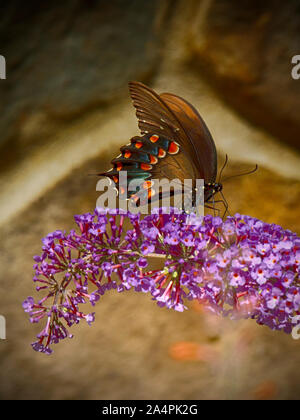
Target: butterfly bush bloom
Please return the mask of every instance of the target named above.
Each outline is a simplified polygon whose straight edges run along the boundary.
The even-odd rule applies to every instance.
[[[74,216],[79,229],[69,232],[55,231],[43,239],[42,254],[34,258],[36,290],[45,293],[39,301],[29,296],[23,303],[24,310],[29,313],[31,323],[37,323],[43,319],[45,326],[32,345],[35,350],[48,354],[52,352],[51,345],[67,337],[72,337],[68,328],[84,319],[90,326],[96,314],[82,312],[80,305],[89,302],[93,307],[107,290],[116,289],[119,293],[131,289],[140,292],[149,293],[159,306],[183,311],[188,300],[197,299],[215,313],[233,318],[253,318],[258,324],[290,333],[300,317],[300,281],[299,277],[300,255],[300,238],[294,233],[273,224],[268,224],[254,218],[237,214],[224,220],[218,217],[206,216],[198,219],[171,209],[170,215],[160,208],[145,217],[120,210],[105,210],[97,209],[92,213]],[[163,258],[163,269],[151,269],[150,259],[154,257]]]

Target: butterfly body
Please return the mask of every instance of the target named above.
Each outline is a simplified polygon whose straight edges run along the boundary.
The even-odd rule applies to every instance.
[[[182,98],[172,94],[166,93],[159,95],[151,89],[139,82],[130,82],[129,87],[138,120],[141,136],[134,136],[127,145],[120,148],[121,154],[111,161],[113,168],[98,175],[106,176],[113,180],[118,188],[120,171],[126,171],[128,184],[133,180],[143,181],[142,186],[148,193],[147,198],[151,199],[155,193],[159,198],[159,192],[152,190],[151,180],[165,178],[171,180],[176,178],[183,184],[185,179],[193,179],[193,202],[195,195],[195,179],[204,179],[204,202],[209,203],[216,193],[222,190],[222,184],[216,182],[217,170],[217,157],[215,144],[209,131],[204,122],[194,107]],[[133,188],[127,191],[128,198],[135,198],[138,190]]]
[[[220,183],[215,182],[213,183],[205,183],[204,186],[204,202],[209,202],[209,200],[211,200],[215,194],[223,190],[223,185]]]

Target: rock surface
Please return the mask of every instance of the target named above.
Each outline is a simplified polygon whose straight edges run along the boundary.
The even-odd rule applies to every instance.
[[[299,1],[293,0],[285,3],[275,0],[262,1],[234,0],[211,0],[191,4],[190,10],[191,22],[189,26],[188,47],[191,51],[191,64],[197,66],[200,70],[212,83],[227,102],[246,118],[266,129],[281,140],[299,148],[300,121],[299,117],[300,101],[300,80],[293,79],[291,74],[293,66],[291,62],[293,56],[300,53],[300,16]]]
[[[10,141],[6,149],[1,152],[2,160],[1,169],[7,161],[10,150],[14,145],[14,154],[12,158],[21,157],[32,143],[41,143],[45,138],[59,130],[64,122],[92,108],[117,100],[126,90],[129,79],[147,80],[158,63],[162,36],[166,27],[165,16],[168,1],[126,0],[99,0],[79,1],[51,2],[46,5],[36,1],[20,5],[17,1],[8,2],[2,9],[0,22],[1,54],[6,58],[7,68],[7,79],[0,83],[1,102],[0,107],[0,146]]]

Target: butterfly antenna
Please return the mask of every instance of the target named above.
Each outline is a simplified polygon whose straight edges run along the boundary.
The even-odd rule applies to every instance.
[[[251,174],[257,171],[258,169],[258,165],[256,164],[254,169],[250,171],[243,173],[231,176],[224,179],[223,181],[225,181],[229,179],[241,176],[243,176]]]
[[[110,171],[101,172],[97,171],[97,173],[95,169],[95,172],[90,172],[85,175],[90,176],[101,176],[105,177],[107,176],[107,172],[108,172]]]
[[[220,184],[221,180],[221,179],[223,171],[225,168],[228,162],[228,156],[226,153],[226,156],[225,161],[219,175],[218,183],[219,182]]]

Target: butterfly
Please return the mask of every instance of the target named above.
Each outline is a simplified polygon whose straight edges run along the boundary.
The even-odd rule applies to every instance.
[[[121,171],[127,171],[127,183],[138,179],[140,187],[126,191],[127,198],[137,201],[140,197],[138,191],[143,188],[148,201],[155,199],[161,199],[161,193],[152,189],[153,179],[165,178],[170,180],[176,178],[183,184],[185,179],[204,179],[204,192],[203,197],[205,206],[211,208],[208,204],[213,203],[215,194],[222,191],[222,183],[216,182],[217,172],[217,155],[215,143],[205,123],[195,108],[184,99],[174,94],[168,93],[157,94],[154,90],[140,82],[132,81],[129,85],[129,92],[135,108],[141,135],[131,138],[130,142],[119,149],[121,154],[111,161],[113,166],[110,170],[97,174],[112,179],[119,191],[119,175]],[[224,204],[227,211],[227,206],[226,200],[221,200]]]

